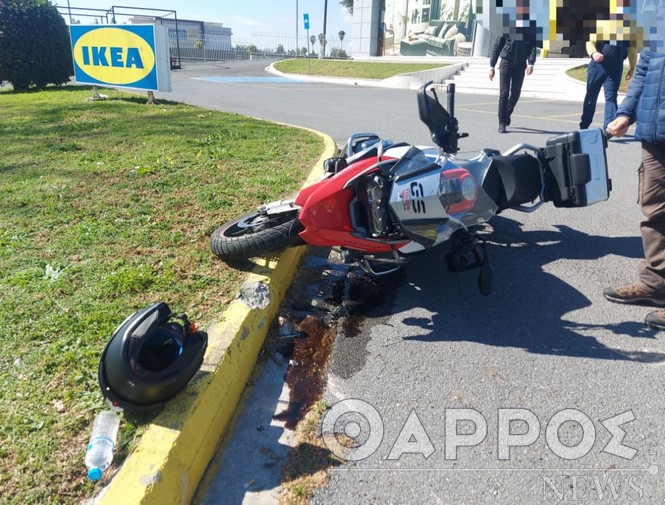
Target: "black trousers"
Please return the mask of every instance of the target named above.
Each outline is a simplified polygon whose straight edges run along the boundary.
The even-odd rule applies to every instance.
[[[515,106],[519,99],[523,82],[525,77],[526,61],[521,64],[513,65],[508,59],[502,58],[500,66],[500,87],[498,113],[499,123],[510,124],[510,118]]]
[[[640,225],[645,258],[639,265],[639,277],[641,282],[649,288],[661,293],[665,292],[665,184],[665,143],[654,144],[642,142],[642,162],[639,169],[639,201],[644,218]]]

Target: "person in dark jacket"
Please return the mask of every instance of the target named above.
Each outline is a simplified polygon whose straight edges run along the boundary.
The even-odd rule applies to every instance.
[[[490,64],[489,79],[494,80],[496,62],[501,56],[500,73],[500,86],[498,111],[499,127],[498,131],[506,134],[506,126],[510,125],[512,113],[519,99],[523,82],[525,75],[531,75],[535,63],[537,50],[535,42],[524,40],[515,40],[501,35],[493,44],[490,54]]]
[[[609,122],[614,119],[617,109],[617,97],[623,73],[624,61],[628,57],[630,67],[626,75],[626,80],[630,80],[634,72],[637,55],[637,50],[630,41],[595,41],[589,40],[586,45],[587,52],[591,58],[587,68],[586,92],[583,104],[583,111],[579,125],[580,129],[587,129],[592,122],[595,113],[597,101],[601,88],[603,88],[605,99],[603,128],[606,128]]]
[[[642,151],[642,161],[638,171],[639,183],[639,202],[645,218],[640,225],[645,258],[639,265],[637,282],[627,286],[606,288],[603,292],[606,299],[616,303],[648,305],[665,308],[665,184],[665,111],[665,53],[657,53],[645,48],[640,54],[635,74],[625,97],[617,111],[617,117],[607,125],[607,132],[619,138],[625,134],[630,124],[637,122],[635,139],[641,141]],[[646,317],[646,325],[665,331],[665,309],[650,312]]]

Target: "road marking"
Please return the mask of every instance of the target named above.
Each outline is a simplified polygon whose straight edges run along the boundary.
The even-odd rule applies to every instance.
[[[536,103],[551,102],[555,102],[558,100],[552,99],[528,99],[522,98],[518,103]],[[498,105],[498,97],[493,101],[470,103],[466,104],[466,106],[471,106],[494,105]],[[471,96],[467,94],[464,97]]]
[[[577,124],[580,123],[578,119],[573,120],[559,119],[568,116],[579,117],[580,113],[574,113],[569,114],[550,116],[534,116],[517,114],[513,114],[511,118],[520,118],[542,120]],[[496,115],[496,110],[480,110],[476,109],[464,108],[456,106],[456,111],[462,111],[476,113],[482,113],[487,114]]]
[[[201,80],[222,83],[297,83],[306,82],[300,80],[281,77],[267,77],[245,76],[231,76],[227,77],[211,76],[209,77],[194,77],[193,80]]]
[[[581,114],[581,112],[575,112],[577,113],[574,113],[562,114],[548,116],[551,118],[567,117],[570,116],[579,117]]]

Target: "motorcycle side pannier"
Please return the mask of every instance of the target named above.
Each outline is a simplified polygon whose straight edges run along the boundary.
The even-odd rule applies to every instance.
[[[546,201],[552,201],[556,207],[585,207],[608,199],[611,188],[611,182],[608,176],[606,155],[607,139],[600,128],[565,133],[547,140],[546,147],[542,150],[548,166],[545,176],[544,196]]]

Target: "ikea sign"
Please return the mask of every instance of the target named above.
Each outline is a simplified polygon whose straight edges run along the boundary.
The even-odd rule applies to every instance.
[[[171,91],[169,50],[166,27],[150,25],[71,25],[70,30],[76,83],[130,88],[151,91]]]

